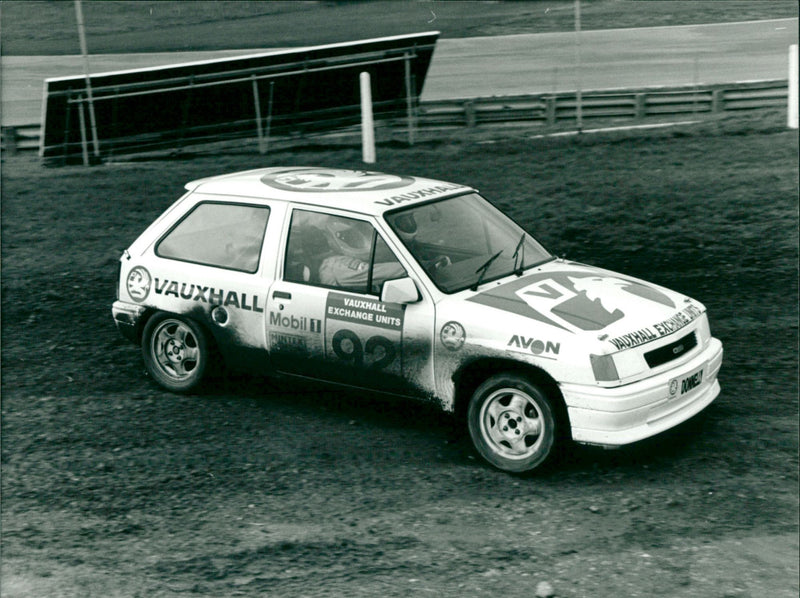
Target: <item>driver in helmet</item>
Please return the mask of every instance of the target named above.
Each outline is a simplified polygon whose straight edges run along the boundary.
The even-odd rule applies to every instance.
[[[325,232],[333,254],[323,258],[319,268],[319,279],[322,284],[334,286],[362,288],[368,281],[373,240],[372,229],[369,225],[331,216],[325,223]],[[374,263],[372,271],[373,284],[407,275],[406,271],[398,261],[382,263]]]
[[[417,237],[418,229],[415,217],[413,212],[403,212],[393,217],[391,223],[395,231],[409,250],[420,259],[423,267],[430,276],[437,280],[441,270],[452,263],[448,256],[440,254],[433,254],[417,243]]]
[[[413,213],[407,213],[402,213],[394,217],[393,222],[395,230],[407,246],[414,243],[417,233],[417,227],[416,220]]]

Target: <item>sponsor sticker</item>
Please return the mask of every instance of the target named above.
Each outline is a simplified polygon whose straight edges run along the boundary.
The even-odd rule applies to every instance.
[[[270,334],[270,346],[276,349],[283,349],[306,351],[307,347],[305,337],[298,335],[271,331]]]
[[[463,185],[449,183],[434,186],[407,193],[392,196],[373,202],[379,205],[391,206],[420,199],[432,197],[458,189],[465,188]]]
[[[399,375],[402,371],[402,358],[401,339],[405,312],[400,305],[333,292],[327,295],[325,317],[325,350],[327,359],[333,357],[335,361],[359,370],[380,370],[384,372]]]
[[[149,294],[152,282],[152,278],[147,269],[140,266],[136,266],[130,271],[126,280],[126,286],[128,293],[133,300],[137,302],[141,302],[145,300]]]
[[[332,292],[328,295],[326,305],[326,317],[331,320],[338,320],[353,323],[357,323],[392,330],[402,330],[404,311],[401,306],[375,300],[363,299]]]
[[[508,347],[520,349],[529,351],[535,355],[546,357],[550,355],[558,355],[560,351],[560,343],[555,343],[548,340],[547,341],[519,335],[513,335],[507,344]]]
[[[704,377],[705,363],[704,365],[687,376],[680,378],[671,379],[669,385],[669,389],[670,399],[679,396],[683,396],[695,390],[702,385]]]
[[[619,350],[632,348],[668,335],[690,324],[693,320],[702,315],[702,311],[693,305],[689,305],[668,319],[645,328],[616,337],[608,340]],[[683,350],[683,346],[680,345],[673,348],[673,353],[678,354]]]
[[[322,322],[321,320],[304,316],[287,315],[274,311],[270,311],[269,316],[269,326],[290,329],[294,331],[309,332],[318,334],[322,332]]]
[[[703,378],[703,368],[686,377],[681,380],[680,385],[680,394],[683,395],[690,392],[701,385]]]
[[[456,351],[462,348],[465,343],[466,333],[464,327],[458,322],[454,321],[450,321],[443,326],[440,332],[440,339],[443,345],[449,350]]]
[[[251,295],[233,290],[225,290],[207,286],[166,279],[160,279],[156,277],[152,286],[156,294],[165,296],[172,296],[189,301],[193,301],[234,308],[246,311],[264,312],[264,308],[259,305],[259,296],[255,294]]]

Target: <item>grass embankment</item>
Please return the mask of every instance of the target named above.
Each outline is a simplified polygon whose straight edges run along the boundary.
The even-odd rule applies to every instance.
[[[148,52],[303,46],[437,30],[446,38],[568,31],[574,30],[574,0],[555,0],[547,2],[504,3],[464,2],[218,2],[214,1],[168,2],[148,1],[82,2],[89,48],[92,53]],[[798,4],[790,0],[621,1],[617,0],[583,0],[581,15],[584,30],[727,22],[798,17]],[[80,54],[73,2],[39,2],[8,0],[2,3],[4,55],[47,55]]]

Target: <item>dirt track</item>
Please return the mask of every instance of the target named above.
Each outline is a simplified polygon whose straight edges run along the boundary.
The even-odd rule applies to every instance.
[[[700,298],[710,309],[712,330],[725,343],[721,396],[705,414],[664,436],[615,452],[572,446],[556,469],[529,478],[504,475],[481,464],[452,420],[424,406],[256,377],[222,380],[201,396],[181,397],[162,392],[145,377],[140,355],[115,332],[110,316],[116,261],[122,249],[180,193],[182,182],[203,175],[266,164],[254,152],[94,167],[43,168],[30,156],[3,162],[2,247],[2,596],[7,597],[71,596],[405,596],[534,596],[539,582],[550,582],[558,596],[797,596],[797,138],[777,127],[754,131],[723,127],[690,133],[557,142],[496,139],[496,143],[422,142],[414,149],[379,146],[380,169],[470,182],[499,202],[549,247],[571,257],[653,280]],[[346,146],[274,153],[266,162],[359,167],[360,150]]]

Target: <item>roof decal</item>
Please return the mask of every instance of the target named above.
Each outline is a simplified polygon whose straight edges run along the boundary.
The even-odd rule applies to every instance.
[[[261,177],[261,182],[268,186],[285,191],[308,192],[314,193],[368,191],[398,189],[410,186],[416,181],[413,177],[384,174],[385,173],[355,170],[303,167],[288,168],[272,170]]]

